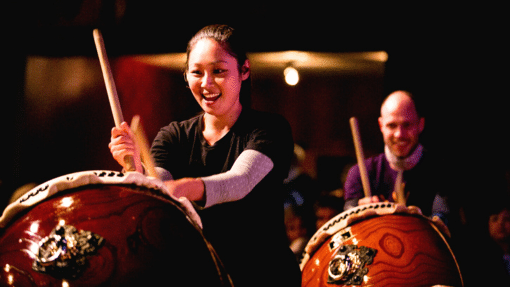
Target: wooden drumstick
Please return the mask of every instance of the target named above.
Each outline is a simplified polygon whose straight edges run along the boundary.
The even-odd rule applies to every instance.
[[[93,32],[94,40],[99,59],[106,88],[116,127],[119,127],[124,120],[117,92],[109,62],[107,56],[103,38],[101,33],[98,29],[94,29]],[[136,169],[134,162],[133,156],[129,155],[124,156],[124,161],[126,165],[126,171],[135,171]]]
[[[159,177],[155,169],[155,165],[153,159],[150,154],[149,144],[142,126],[140,122],[140,115],[135,115],[132,120],[131,124],[131,128],[135,136],[135,141],[140,150],[141,156],[144,163],[149,176],[156,178]]]
[[[369,179],[364,160],[364,155],[362,147],[361,138],[359,133],[358,122],[355,117],[351,117],[349,121],[350,123],[355,149],[358,164],[360,172],[361,179],[364,191],[365,197],[370,197],[371,193]]]
[[[396,202],[405,206],[406,204],[406,200],[404,192],[404,186],[405,186],[403,182],[403,170],[399,170],[398,173],[395,185],[396,198]]]

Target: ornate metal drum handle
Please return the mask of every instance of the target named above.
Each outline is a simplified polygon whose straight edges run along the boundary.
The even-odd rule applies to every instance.
[[[368,269],[364,266],[371,264],[378,250],[363,246],[351,245],[341,245],[338,250],[337,253],[329,263],[328,272],[328,284],[353,285],[361,285],[364,276],[368,273]]]
[[[104,239],[100,236],[89,231],[77,230],[74,226],[58,224],[50,233],[47,237],[43,238],[39,243],[39,248],[32,266],[35,271],[48,274],[60,278],[73,279],[78,277],[85,269],[87,260],[86,257],[95,254],[99,248],[103,245]]]

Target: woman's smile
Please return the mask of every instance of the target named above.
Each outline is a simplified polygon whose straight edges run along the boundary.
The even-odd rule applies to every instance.
[[[221,97],[221,93],[213,93],[215,94],[207,93],[203,93],[202,96],[207,102],[214,102]]]

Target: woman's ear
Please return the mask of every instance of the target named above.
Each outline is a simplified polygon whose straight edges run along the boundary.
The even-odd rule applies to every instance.
[[[249,60],[247,59],[246,58],[245,62],[241,68],[241,73],[242,79],[243,81],[249,78],[251,70],[251,65]]]
[[[183,75],[184,81],[186,85],[186,88],[190,89],[189,88],[188,75],[187,71],[188,70],[184,71]]]

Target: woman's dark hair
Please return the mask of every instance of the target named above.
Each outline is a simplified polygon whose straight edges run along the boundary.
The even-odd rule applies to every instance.
[[[245,43],[239,34],[231,26],[216,24],[204,27],[195,34],[188,43],[186,53],[185,75],[189,67],[189,56],[191,51],[197,42],[203,39],[212,39],[219,43],[226,52],[237,60],[238,66],[238,70],[241,74],[243,65],[248,58],[246,49],[245,48]],[[249,108],[251,104],[251,75],[247,80],[243,81],[240,94],[240,101],[242,106]]]

